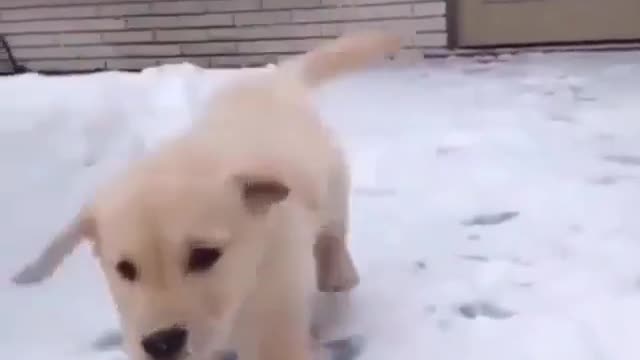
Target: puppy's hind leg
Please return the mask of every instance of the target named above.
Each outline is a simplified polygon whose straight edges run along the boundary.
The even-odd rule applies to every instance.
[[[316,263],[317,287],[322,292],[347,292],[359,284],[359,276],[347,246],[347,240],[349,220],[350,175],[345,161],[341,156],[331,175],[329,187],[329,202],[324,225],[318,234],[314,248],[314,254]]]

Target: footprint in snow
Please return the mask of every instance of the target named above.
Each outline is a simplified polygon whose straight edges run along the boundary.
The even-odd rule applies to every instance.
[[[483,255],[467,254],[462,254],[464,255],[459,255],[460,258],[467,261],[480,262],[489,262],[489,258],[488,257]]]
[[[497,320],[506,319],[512,317],[517,313],[498,305],[485,301],[477,301],[460,305],[457,310],[462,316],[468,319],[474,319],[480,317],[485,317]]]
[[[519,215],[519,212],[515,211],[504,211],[504,212],[481,214],[476,215],[468,219],[463,221],[462,224],[466,226],[478,226],[497,225],[508,221],[513,219]]]
[[[602,159],[606,161],[628,166],[640,166],[640,156],[631,155],[627,155],[623,154],[619,155],[612,154],[610,155],[606,155],[602,156]]]
[[[328,341],[323,344],[324,347],[328,349],[331,355],[331,360],[352,360],[357,358],[362,352],[366,344],[366,340],[363,336],[357,335],[352,335],[352,336],[342,339]]]
[[[93,349],[101,352],[105,351],[109,351],[113,350],[118,349],[122,346],[123,342],[122,334],[116,330],[111,330],[104,333],[95,340],[92,344]]]

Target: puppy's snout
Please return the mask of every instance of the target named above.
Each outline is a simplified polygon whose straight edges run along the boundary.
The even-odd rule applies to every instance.
[[[178,357],[184,349],[186,344],[188,334],[185,328],[175,326],[170,328],[157,331],[143,338],[141,344],[145,352],[154,360],[172,360]]]

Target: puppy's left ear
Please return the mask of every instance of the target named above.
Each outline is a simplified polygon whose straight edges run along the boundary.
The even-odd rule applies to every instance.
[[[290,188],[282,181],[276,178],[263,175],[251,174],[235,175],[235,181],[239,184],[242,200],[247,209],[254,214],[264,214],[274,205],[283,201],[290,195]]]

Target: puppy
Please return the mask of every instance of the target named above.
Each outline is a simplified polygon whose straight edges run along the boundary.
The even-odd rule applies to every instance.
[[[239,77],[214,95],[207,117],[197,121],[189,132],[166,143],[100,188],[95,196],[53,240],[38,258],[14,277],[17,284],[37,283],[50,276],[68,254],[85,239],[92,245],[106,278],[119,314],[127,351],[133,360],[211,360],[222,350],[235,348],[241,360],[311,360],[310,299],[316,288],[324,292],[348,291],[360,282],[347,248],[349,200],[349,172],[343,151],[330,132],[322,123],[310,100],[311,90],[340,75],[363,68],[384,55],[396,52],[402,46],[398,37],[376,32],[361,32],[330,41],[307,53],[287,60],[270,71]]]

